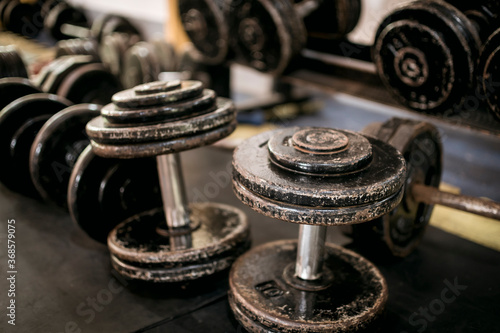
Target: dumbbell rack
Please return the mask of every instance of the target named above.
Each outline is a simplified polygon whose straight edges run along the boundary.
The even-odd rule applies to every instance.
[[[329,42],[324,40],[320,41],[311,39],[307,47],[285,73],[282,80],[287,83],[299,86],[313,87],[331,94],[341,93],[365,100],[377,103],[394,110],[402,117],[413,117],[441,125],[450,125],[454,127],[475,131],[494,136],[500,137],[500,120],[495,119],[484,107],[457,110],[457,113],[447,112],[436,114],[428,114],[412,110],[403,106],[392,97],[385,87],[377,74],[371,59],[371,51],[370,46],[355,44],[347,40]],[[471,106],[479,100],[474,96],[470,96]]]

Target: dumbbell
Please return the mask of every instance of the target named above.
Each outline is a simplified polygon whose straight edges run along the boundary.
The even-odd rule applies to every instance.
[[[160,72],[177,71],[177,61],[175,51],[172,45],[165,41],[159,39],[149,42],[142,41],[137,43],[128,49],[124,56],[122,74],[122,83],[125,88],[131,88],[144,83],[158,80]]]
[[[407,164],[406,185],[402,202],[396,209],[370,223],[350,226],[344,232],[352,237],[359,244],[372,249],[377,248],[386,250],[393,255],[399,257],[405,257],[415,250],[424,234],[435,203],[468,212],[500,220],[500,204],[495,202],[477,198],[443,192],[438,189],[441,177],[442,167],[442,148],[438,131],[435,127],[428,123],[411,120],[393,118],[384,123],[372,123],[364,129],[363,133],[387,143],[398,149],[405,158]]]
[[[249,2],[233,0],[228,4],[229,13],[227,14],[229,30],[234,32],[230,37],[232,47],[242,62],[258,70],[276,75],[280,75],[288,65],[294,56],[298,54],[305,44],[308,33],[315,36],[326,36],[338,38],[343,37],[353,30],[359,19],[361,5],[359,0],[339,0],[333,1],[311,0],[304,0],[296,3],[290,0],[260,0]]]
[[[484,6],[475,11],[469,12],[469,17],[455,7],[443,1],[424,0],[411,2],[399,8],[387,16],[378,28],[373,49],[373,60],[382,81],[394,97],[403,104],[412,109],[425,112],[436,113],[453,108],[459,108],[475,84],[475,70],[482,42],[480,36],[488,32],[495,24],[494,18],[497,14],[490,13]],[[485,11],[483,16],[473,14],[478,13],[481,8]],[[468,8],[474,8],[469,2]]]
[[[42,29],[42,25],[37,21],[41,19],[39,14],[40,10],[40,6],[37,2],[31,3],[27,1],[11,0],[2,0],[0,3],[0,20],[3,26],[6,30],[32,38],[36,37]]]
[[[210,144],[230,134],[236,127],[235,108],[230,100],[216,97],[213,91],[203,89],[200,81],[155,81],[113,95],[113,104],[106,105],[101,111],[102,116],[88,123],[87,130],[94,151],[97,155],[108,158],[133,159],[154,156],[156,160],[163,207],[148,211],[131,217],[112,230],[108,238],[108,242],[113,268],[125,277],[135,280],[154,282],[171,282],[182,283],[212,275],[227,269],[239,254],[249,247],[249,230],[245,214],[233,207],[216,203],[205,203],[187,204],[179,152]]]
[[[93,56],[85,55],[73,55],[59,57],[42,69],[35,80],[35,84],[41,87],[44,92],[56,94],[66,98],[77,104],[84,103],[105,104],[111,100],[111,96],[121,88],[121,84],[118,80],[102,63],[98,63]]]
[[[24,96],[17,99],[5,106],[0,113],[0,154],[2,162],[0,165],[0,182],[13,191],[32,197],[39,197],[31,179],[29,169],[29,158],[31,146],[36,135],[39,130],[48,119],[59,111],[69,106],[70,102],[64,98],[56,95],[41,93],[37,93]]]
[[[225,16],[224,2],[212,0],[188,0],[186,1],[179,1],[179,9],[181,21],[187,34],[194,46],[196,51],[194,55],[197,62],[213,65],[217,65],[223,63],[226,59],[228,55],[229,31],[228,23]]]
[[[394,209],[402,199],[406,170],[404,158],[395,148],[379,140],[349,131],[312,127],[293,127],[260,134],[241,143],[233,154],[233,189],[239,199],[254,210],[268,217],[300,224],[299,239],[275,241],[252,249],[236,260],[230,272],[229,304],[236,318],[248,332],[351,332],[373,328],[383,312],[388,295],[386,282],[379,270],[365,258],[340,246],[325,243],[326,227],[368,222]]]
[[[480,0],[476,1],[460,0],[446,0],[446,1],[462,11],[475,27],[483,44],[499,25],[500,7],[500,1],[496,0]]]
[[[28,75],[26,67],[20,55],[15,47],[11,45],[6,46],[0,46],[0,78],[11,77],[28,78]]]
[[[478,80],[482,93],[486,100],[488,106],[490,110],[497,119],[500,120],[500,68],[499,64],[500,58],[500,27],[488,38],[483,47],[481,53],[477,72]]]
[[[65,2],[59,2],[53,7],[47,15],[44,21],[44,26],[49,32],[51,36],[58,40],[72,38],[87,38],[92,37],[96,39],[99,44],[104,37],[114,32],[120,32],[141,36],[140,32],[129,20],[124,17],[110,14],[101,16],[95,20],[89,29],[88,23],[84,13],[78,9],[71,6]]]

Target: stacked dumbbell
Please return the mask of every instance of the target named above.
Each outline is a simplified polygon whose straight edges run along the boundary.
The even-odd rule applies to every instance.
[[[93,151],[98,155],[107,158],[135,159],[149,157],[156,157],[162,201],[162,207],[133,216],[116,227],[109,235],[108,241],[113,267],[121,274],[130,279],[153,282],[184,282],[215,274],[228,268],[235,259],[249,246],[249,232],[245,215],[234,207],[215,203],[187,204],[179,155],[183,151],[210,144],[230,134],[236,127],[236,115],[232,101],[216,97],[214,91],[203,89],[200,81],[179,81],[151,82],[116,94],[113,98],[113,104],[106,105],[101,111],[101,116],[88,123],[87,132],[91,139]]]
[[[399,204],[402,197],[406,171],[404,157],[394,148],[378,140],[352,132],[322,128],[290,128],[261,134],[242,143],[233,154],[233,189],[240,200],[263,215],[301,225],[298,242],[289,240],[269,243],[250,250],[236,261],[230,272],[229,302],[237,320],[250,332],[351,332],[372,328],[382,315],[387,298],[387,286],[383,277],[376,267],[364,258],[341,247],[325,243],[326,227],[366,222],[387,213]]]
[[[477,82],[476,75],[484,77],[494,70],[486,65],[486,70],[483,59],[478,70],[477,65],[480,54],[482,59],[489,58],[494,49],[486,49],[485,42],[489,35],[499,27],[500,6],[498,1],[462,1],[456,0],[448,2],[432,0],[414,1],[399,8],[387,16],[379,27],[373,49],[373,59],[382,80],[389,90],[401,103],[415,110],[431,113],[443,112],[450,109],[459,111],[467,95],[473,92]],[[490,91],[488,96],[499,94]]]
[[[234,52],[238,61],[261,71],[278,75],[284,70],[304,46],[308,35],[321,38],[336,39],[343,37],[353,30],[359,19],[361,6],[359,1],[348,1],[344,0],[334,1],[307,0],[296,2],[288,0],[261,0],[250,2],[236,1],[222,2],[211,0],[195,1],[179,1],[179,8],[183,25],[187,33],[198,52],[197,59],[201,62],[209,64],[220,64],[230,56],[229,45]]]

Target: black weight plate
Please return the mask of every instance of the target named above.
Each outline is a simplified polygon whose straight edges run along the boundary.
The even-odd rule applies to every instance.
[[[38,7],[27,3],[23,3],[17,0],[12,0],[6,7],[3,14],[3,20],[6,29],[15,33],[32,38],[36,37],[39,33],[43,27],[35,22],[35,18],[37,14]]]
[[[395,256],[404,257],[410,254],[418,245],[425,232],[434,206],[413,201],[411,192],[413,184],[423,184],[434,187],[438,187],[441,179],[442,161],[442,149],[438,131],[434,126],[423,122],[394,118],[383,124],[378,123],[371,125],[364,130],[366,134],[377,138],[397,148],[403,155],[407,163],[407,171],[405,193],[400,205],[390,213],[364,225],[353,225],[352,233],[355,240],[371,249],[382,247]]]
[[[181,83],[180,87],[172,87],[173,81],[166,82],[160,81],[151,82],[136,86],[133,88],[122,91],[113,96],[112,100],[115,105],[121,108],[135,109],[158,105],[164,105],[170,103],[174,103],[191,98],[201,96],[203,92],[203,86],[201,82],[192,80],[186,80]],[[153,85],[159,85],[161,84],[168,85],[169,89],[165,91],[161,91],[145,95],[146,94],[138,94],[136,90]]]
[[[202,96],[182,101],[176,103],[172,103],[162,106],[143,108],[135,110],[125,109],[121,109],[113,104],[109,104],[104,107],[101,112],[102,115],[108,122],[118,124],[127,124],[151,122],[164,121],[168,121],[174,119],[180,119],[212,111],[213,107],[215,106],[216,96],[215,91],[206,89],[203,92]]]
[[[41,85],[43,91],[50,93],[56,94],[61,84],[70,73],[74,70],[82,66],[96,61],[92,56],[86,55],[72,55],[70,56],[64,56],[56,59],[57,63],[53,67],[49,64],[48,74],[44,80],[42,87]]]
[[[14,101],[5,107],[0,113],[0,154],[2,163],[0,165],[0,180],[5,186],[14,191],[31,196],[38,196],[37,192],[31,180],[29,169],[29,158],[31,146],[39,130],[48,119],[59,111],[69,106],[70,102],[65,99],[55,95],[39,93],[22,97]]]
[[[372,146],[372,159],[370,164],[361,172],[344,176],[333,177],[321,176],[308,176],[294,172],[288,171],[276,166],[269,158],[268,142],[275,135],[279,135],[281,129],[260,134],[249,139],[240,144],[233,154],[233,182],[263,198],[277,203],[296,205],[298,210],[304,206],[312,209],[331,208],[331,215],[337,209],[341,213],[339,208],[359,206],[364,207],[393,196],[399,192],[404,184],[406,171],[404,159],[394,148],[380,141],[370,138],[368,140]],[[296,132],[302,128],[294,127]],[[264,211],[267,207],[261,207]]]
[[[466,15],[472,22],[477,29],[481,38],[483,44],[499,25],[498,19],[500,15],[500,1],[496,0],[477,1],[463,0],[446,0],[451,4],[456,7]]]
[[[106,104],[110,102],[113,95],[121,89],[120,83],[116,77],[105,68],[103,64],[99,63],[93,63],[80,66],[67,75],[58,87],[57,94],[66,98],[75,103],[85,103]]]
[[[10,103],[18,98],[31,94],[42,92],[27,79],[23,78],[4,78],[0,80],[0,111],[6,106]]]
[[[261,71],[277,75],[281,73],[286,67],[294,55],[295,50],[294,45],[294,37],[287,22],[288,20],[299,21],[295,16],[287,16],[286,13],[292,13],[293,9],[289,0],[278,0],[275,2],[268,0],[259,0],[243,1],[233,0],[229,5],[228,21],[230,30],[234,32],[230,37],[232,46],[240,60],[247,65]]]
[[[92,238],[104,243],[109,233],[114,227],[128,218],[137,214],[162,205],[156,162],[154,158],[123,160],[97,157],[89,145],[79,157],[71,175],[68,190],[68,206],[73,220]]]
[[[499,29],[489,37],[482,50],[477,73],[480,86],[483,94],[492,113],[500,120],[500,29]]]
[[[66,61],[64,56],[60,58],[57,58],[53,60],[41,68],[41,69],[38,74],[34,77],[33,81],[36,86],[42,88],[52,72],[64,62]]]
[[[76,37],[74,36],[67,35],[60,30],[64,24],[68,24],[78,26],[87,27],[88,23],[87,19],[84,13],[80,10],[75,8],[64,2],[62,2],[55,5],[50,11],[46,17],[44,21],[44,25],[47,30],[52,37],[57,40],[68,39]]]
[[[474,81],[474,71],[480,42],[477,33],[468,19],[462,13],[452,6],[443,2],[425,1],[415,1],[397,10],[388,16],[379,27],[373,49],[374,62],[381,79],[389,90],[400,102],[413,109],[428,112],[439,112],[454,107],[460,106]]]
[[[8,5],[12,0],[1,0],[0,3],[0,19],[2,27],[3,28],[5,29],[4,16],[5,11]]]
[[[158,229],[166,225],[165,215],[162,208],[140,214],[129,219],[116,227],[110,234],[108,240],[108,246],[111,253],[113,267],[121,274],[131,279],[160,283],[169,282],[180,282],[198,279],[228,269],[237,257],[249,248],[249,227],[245,214],[232,206],[214,203],[196,203],[189,206],[191,223],[199,226],[193,230],[182,235],[176,236],[174,242],[182,243],[182,247],[172,247],[171,238],[158,233]]]
[[[169,140],[149,143],[150,142],[135,144],[107,145],[91,141],[93,149],[98,155],[109,158],[114,158],[131,159],[180,152],[208,145],[218,141],[230,135],[236,128],[237,123],[236,119],[228,124],[211,130],[207,132],[194,134],[188,137],[180,137]]]
[[[236,119],[235,110],[232,101],[222,98],[217,98],[216,103],[216,108],[207,108],[205,113],[180,120],[175,119],[165,122],[128,125],[114,124],[110,123],[103,117],[98,117],[89,122],[86,128],[90,139],[97,143],[116,145],[155,142],[163,142],[182,137],[186,138],[215,130],[232,122]]]
[[[141,84],[153,81],[157,81],[160,73],[160,62],[153,46],[147,42],[139,42],[127,50],[124,59],[121,82],[125,88],[131,88]]]
[[[224,15],[223,10],[219,5],[217,1],[211,0],[185,0],[179,2],[179,8],[181,21],[188,36],[198,52],[197,57],[200,62],[212,65],[217,65],[222,63],[226,58],[228,52],[229,28]]]
[[[10,45],[8,46],[0,46],[0,78],[9,77],[15,77],[28,78],[28,75],[26,67],[22,59],[15,46]]]
[[[67,108],[59,112],[48,120],[39,131],[31,147],[30,160],[30,170],[32,181],[43,199],[50,201],[62,207],[67,207],[67,198],[69,179],[73,168],[77,159],[83,150],[88,146],[90,142],[85,132],[85,126],[88,121],[99,115],[100,106],[93,104],[78,104]]]
[[[318,291],[303,291],[290,284],[285,274],[291,264],[294,268],[298,242],[291,240],[268,243],[252,249],[238,258],[231,269],[229,281],[229,303],[236,318],[248,332],[258,333],[299,332],[303,333],[352,332],[371,332],[380,325],[388,295],[388,289],[384,278],[378,269],[370,262],[354,252],[332,244],[325,245],[324,268],[333,272],[330,284]]]
[[[361,0],[339,0],[335,1],[320,1],[318,8],[304,18],[304,23],[306,27],[308,35],[319,38],[336,39],[344,37],[355,28],[359,20],[361,13]]]

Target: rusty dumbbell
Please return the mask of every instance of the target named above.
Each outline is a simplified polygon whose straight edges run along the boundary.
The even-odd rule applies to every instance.
[[[250,332],[352,332],[373,327],[383,312],[388,295],[385,279],[374,265],[359,255],[341,247],[325,243],[326,227],[367,222],[394,209],[402,199],[406,170],[404,159],[396,149],[378,140],[352,132],[325,128],[290,128],[260,134],[242,143],[233,154],[233,188],[238,198],[257,212],[270,217],[300,224],[299,241],[278,241],[254,248],[239,258],[231,268],[229,302],[236,319]]]
[[[232,263],[249,245],[249,230],[245,215],[237,209],[227,205],[212,203],[187,204],[179,152],[210,144],[230,134],[236,127],[236,113],[231,100],[216,97],[213,91],[204,89],[199,81],[159,81],[142,85],[113,95],[113,104],[106,105],[101,111],[101,116],[88,123],[87,128],[95,154],[108,158],[134,159],[148,157],[156,157],[163,207],[148,211],[129,218],[111,231],[108,241],[113,266],[120,274],[131,279],[154,282],[185,282],[212,275],[227,269]]]

